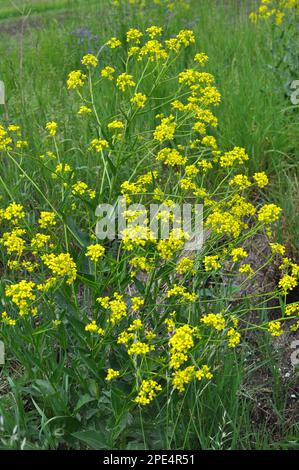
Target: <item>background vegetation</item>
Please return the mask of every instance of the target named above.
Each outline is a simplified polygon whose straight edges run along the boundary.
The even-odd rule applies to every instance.
[[[271,183],[266,196],[284,210],[278,241],[286,243],[288,255],[297,256],[299,235],[298,164],[298,114],[287,93],[289,77],[279,71],[274,51],[275,40],[271,26],[265,23],[254,25],[248,20],[248,15],[258,2],[231,0],[191,0],[189,9],[179,13],[174,9],[171,13],[162,6],[149,6],[150,12],[127,6],[122,14],[107,0],[94,1],[74,0],[15,1],[3,0],[0,6],[0,78],[6,85],[6,105],[0,109],[0,120],[20,123],[34,154],[42,154],[46,148],[40,139],[43,123],[54,120],[64,124],[69,142],[76,143],[90,135],[90,129],[83,124],[79,128],[73,117],[78,105],[68,94],[65,83],[69,71],[79,68],[82,56],[88,52],[97,53],[110,36],[123,38],[130,27],[145,28],[153,24],[162,25],[169,36],[186,27],[194,29],[199,49],[210,55],[209,70],[214,76],[222,97],[222,103],[216,113],[220,124],[217,133],[219,145],[224,150],[237,146],[245,147],[250,157],[249,166],[252,171],[266,171]],[[97,448],[142,448],[146,445],[150,447],[231,449],[298,448],[298,426],[296,415],[298,396],[295,385],[296,378],[289,363],[290,349],[289,342],[272,344],[269,338],[261,336],[259,345],[249,341],[240,355],[232,351],[223,361],[223,372],[217,379],[214,387],[204,390],[200,402],[192,401],[185,406],[193,412],[193,419],[186,415],[163,435],[162,427],[150,425],[150,410],[146,420],[148,429],[140,429],[132,417],[118,407],[124,396],[109,395],[95,406],[99,398],[96,378],[90,379],[86,396],[76,396],[75,413],[70,409],[70,384],[63,368],[57,368],[55,355],[49,358],[48,367],[56,371],[50,381],[33,379],[29,386],[18,361],[14,362],[11,352],[7,367],[0,367],[0,412],[5,426],[0,427],[0,448],[55,448],[62,446]],[[11,197],[29,207],[37,207],[42,203],[40,197],[25,180],[22,174],[2,160],[0,164],[0,174],[6,177],[0,179],[0,192],[3,204],[10,202]],[[108,435],[99,430],[93,434],[76,435],[76,417],[88,405],[90,418],[99,408],[107,420]],[[27,164],[32,179],[45,188],[46,182],[36,166]],[[97,101],[104,110],[109,108],[109,95],[98,93]],[[43,395],[45,401],[43,410],[34,397]],[[123,180],[130,174],[130,168],[123,167]],[[41,357],[36,357],[37,369],[43,366]],[[61,425],[60,416],[66,417]],[[66,150],[72,147],[67,141]]]

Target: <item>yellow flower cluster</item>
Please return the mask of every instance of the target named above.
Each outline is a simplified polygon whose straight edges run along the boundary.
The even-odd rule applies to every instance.
[[[123,248],[128,251],[132,251],[139,246],[145,246],[147,242],[156,242],[154,235],[150,229],[150,228],[142,224],[137,224],[132,226],[129,224],[127,228],[122,231],[122,236]]]
[[[219,261],[219,256],[217,255],[211,255],[209,256],[205,256],[204,258],[204,262],[205,270],[208,271],[216,270],[222,267]]]
[[[266,204],[259,209],[258,214],[258,220],[264,224],[270,224],[276,221],[279,217],[280,213],[282,209],[274,204]]]
[[[129,87],[134,87],[136,84],[134,80],[132,75],[125,73],[121,73],[117,78],[117,79],[116,83],[118,88],[123,92]]]
[[[239,164],[241,164],[248,160],[249,158],[244,148],[236,147],[234,147],[231,151],[225,152],[223,156],[220,157],[220,166],[226,168],[224,167],[229,167],[233,166],[236,161]]]
[[[75,280],[77,276],[77,268],[75,263],[73,259],[69,253],[61,253],[58,255],[52,254],[46,254],[41,256],[41,258],[44,263],[52,273],[54,278],[55,279],[63,277],[67,277],[67,284],[72,284]]]
[[[12,143],[12,139],[8,134],[4,127],[0,124],[0,151],[10,150],[10,144]]]
[[[1,212],[0,213],[0,218],[2,218],[10,222],[14,225],[18,224],[25,216],[25,212],[23,206],[14,202],[10,204],[9,204],[6,209]]]
[[[14,253],[19,257],[21,256],[25,248],[25,240],[21,237],[27,232],[23,229],[17,228],[15,228],[10,232],[5,232],[0,240],[0,244],[1,242],[6,249],[8,254],[8,255],[12,255]]]
[[[133,400],[139,405],[140,405],[144,406],[150,404],[154,399],[157,396],[158,392],[162,390],[161,384],[160,386],[157,381],[153,380],[143,380],[140,386],[137,397]]]
[[[34,282],[30,281],[23,280],[18,283],[6,286],[5,291],[5,296],[10,297],[13,303],[16,304],[19,309],[20,316],[23,316],[29,313],[29,309],[31,305],[35,300],[36,296],[33,291],[34,287],[36,286]]]
[[[181,155],[178,150],[171,148],[165,148],[161,150],[160,150],[157,155],[156,160],[162,162],[166,165],[174,167],[175,166],[180,166],[185,165],[187,161],[187,157]]]
[[[40,216],[38,222],[41,228],[44,229],[55,226],[57,222],[55,213],[47,211],[41,211]]]
[[[166,260],[170,260],[175,254],[177,252],[182,249],[185,243],[188,238],[188,234],[180,229],[173,229],[170,233],[168,238],[162,239],[158,242],[157,246],[157,250],[162,259]]]
[[[105,66],[101,71],[101,76],[104,78],[106,78],[111,81],[115,78],[114,77],[115,69],[114,68],[110,66]]]
[[[133,312],[135,312],[139,310],[144,304],[144,299],[140,297],[132,297],[131,299],[132,303],[132,307],[131,307]]]
[[[290,258],[283,258],[282,263],[279,268],[282,272],[282,276],[278,284],[278,287],[282,290],[283,294],[287,294],[287,293],[295,288],[299,283],[299,266],[295,262],[294,264]]]
[[[72,194],[75,196],[82,196],[87,195],[90,199],[94,199],[96,195],[95,191],[87,187],[89,186],[84,182],[80,181],[79,181],[77,183],[73,184],[72,189]]]
[[[150,261],[144,256],[134,256],[129,262],[130,266],[133,268],[131,272],[132,277],[136,276],[136,275],[139,270],[148,272],[152,270],[153,268],[153,263]]]
[[[282,24],[286,16],[294,14],[295,15],[299,13],[299,0],[262,0],[257,10],[250,13],[249,17],[252,22],[256,23],[261,20],[271,21],[278,26]]]
[[[286,306],[285,312],[286,316],[291,316],[295,315],[299,316],[299,302],[291,304],[290,304]]]
[[[169,298],[173,296],[179,297],[178,301],[181,303],[186,302],[192,302],[196,301],[197,297],[197,294],[188,292],[185,286],[174,284],[172,288],[168,290],[167,295],[168,299]]]
[[[114,293],[113,297],[111,299],[108,297],[101,297],[97,298],[97,302],[106,310],[110,310],[110,321],[112,325],[114,325],[118,323],[122,318],[127,316],[127,306],[123,295],[118,293]]]
[[[58,125],[57,124],[55,121],[51,121],[46,124],[46,129],[49,133],[49,135],[54,137],[56,134]]]
[[[175,119],[173,115],[166,117],[161,118],[161,123],[157,126],[154,132],[154,139],[160,141],[158,142],[162,142],[165,140],[172,140],[174,136],[177,125],[175,121]]]
[[[107,372],[106,379],[108,381],[110,381],[120,376],[120,372],[111,368],[109,368]]]
[[[130,101],[134,105],[138,108],[144,108],[147,101],[147,97],[143,94],[139,92],[137,93],[135,93],[133,97],[132,97]]]
[[[180,274],[190,273],[191,274],[195,274],[196,270],[192,268],[194,268],[194,259],[186,257],[184,257],[178,261],[176,267],[176,271]]]
[[[10,317],[6,311],[3,311],[1,315],[0,322],[8,326],[15,326],[16,324],[16,320]]]
[[[92,113],[92,110],[88,107],[84,105],[81,105],[77,114],[80,115],[84,115]]]
[[[212,313],[205,315],[201,318],[201,322],[208,326],[210,326],[217,330],[217,331],[221,331],[224,330],[225,326],[225,319],[222,314],[217,314]]]
[[[92,262],[93,261],[96,262],[103,256],[105,252],[105,248],[101,245],[99,244],[95,244],[87,247],[86,256],[90,258]]]
[[[179,369],[183,363],[188,360],[188,351],[193,348],[194,344],[194,336],[196,332],[196,329],[187,324],[186,324],[176,329],[173,335],[169,340],[170,356],[170,360],[169,364],[171,368],[175,369]]]
[[[189,366],[182,370],[175,371],[172,375],[173,377],[172,382],[174,389],[177,389],[180,393],[184,392],[186,387],[192,380],[196,378],[200,381],[204,378],[210,380],[213,376],[208,366],[205,365],[200,368],[196,370],[195,366]]]
[[[90,53],[88,54],[87,54],[82,58],[81,63],[86,66],[96,67],[98,65],[98,61],[97,57]]]
[[[231,253],[232,261],[234,262],[238,262],[242,260],[242,259],[247,257],[248,255],[248,254],[244,249],[240,247],[241,248],[236,248],[232,249]]]
[[[75,70],[75,71],[70,72],[67,81],[67,85],[68,89],[74,89],[78,87],[83,87],[87,76],[84,74],[79,70]]]
[[[228,346],[232,348],[234,348],[240,343],[241,337],[240,333],[233,328],[230,328],[227,333],[228,341]]]
[[[270,243],[270,247],[273,254],[277,254],[279,255],[284,256],[285,252],[285,246],[282,245],[278,243]]]
[[[95,151],[99,153],[103,151],[103,150],[109,146],[107,140],[103,139],[93,139],[90,144],[90,149],[95,149]]]
[[[97,325],[95,320],[93,320],[93,321],[86,325],[85,327],[85,331],[100,334],[98,335],[102,335],[104,334],[104,330],[100,327]]]
[[[150,346],[146,343],[138,341],[138,342],[133,343],[128,349],[128,354],[131,355],[142,355],[147,354],[151,350]]]
[[[281,322],[279,321],[272,321],[268,323],[268,328],[270,335],[276,337],[280,336],[285,333],[284,332],[281,327]]]

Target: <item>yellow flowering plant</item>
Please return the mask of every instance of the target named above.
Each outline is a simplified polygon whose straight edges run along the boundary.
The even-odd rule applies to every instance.
[[[144,408],[151,407],[155,418],[173,402],[171,421],[192,395],[197,401],[223,373],[221,355],[231,355],[245,347],[249,333],[278,336],[298,322],[299,310],[296,305],[286,307],[286,295],[299,284],[299,267],[285,255],[284,246],[277,243],[275,232],[282,210],[272,202],[264,203],[255,195],[266,191],[269,180],[265,172],[251,173],[247,165],[250,156],[245,149],[238,146],[223,150],[218,146],[216,109],[222,101],[213,75],[204,69],[209,63],[207,54],[196,47],[196,39],[192,30],[185,29],[168,38],[161,27],[153,26],[143,31],[133,27],[127,31],[125,43],[116,37],[108,38],[101,55],[86,54],[81,61],[82,69],[71,71],[65,81],[70,98],[77,101],[73,120],[86,120],[89,130],[86,140],[80,138],[75,144],[81,160],[77,166],[70,153],[64,151],[64,138],[61,134],[62,123],[51,121],[45,123],[47,144],[45,158],[36,157],[36,164],[47,171],[46,186],[33,180],[26,166],[26,148],[19,149],[8,128],[0,126],[0,149],[5,159],[17,169],[41,201],[39,207],[25,207],[20,200],[1,206],[1,252],[5,273],[2,283],[3,297],[0,325],[1,336],[31,379],[34,375],[30,390],[45,388],[45,365],[50,367],[44,406],[45,412],[64,390],[53,390],[51,379],[56,367],[64,368],[79,400],[61,407],[61,415],[72,417],[73,430],[65,430],[64,441],[72,442],[73,434],[85,426],[91,429],[99,416],[106,416],[109,398],[112,408],[108,422],[113,431],[103,446],[114,446],[131,419],[138,419]],[[114,203],[119,195],[128,203],[148,205],[159,202],[164,210],[155,216],[157,221],[176,221],[171,211],[174,204],[203,204],[203,245],[190,253],[185,246],[192,236],[187,229],[173,227],[166,239],[156,240],[146,217],[140,223],[141,211],[136,208],[125,213],[128,223],[120,239],[97,239],[95,230],[98,220],[95,210],[99,204]],[[262,285],[251,292],[248,286],[255,284],[261,270],[275,263],[282,274],[276,286],[267,290]],[[265,238],[268,250],[260,266],[250,260],[251,243],[255,236]],[[109,104],[100,111],[96,101],[104,89],[109,95]],[[82,425],[80,410],[88,405],[92,410]],[[274,310],[274,320],[267,312],[274,298],[280,302]],[[171,83],[166,96],[164,83]],[[188,62],[180,60],[188,54]],[[262,314],[254,316],[252,310]]]

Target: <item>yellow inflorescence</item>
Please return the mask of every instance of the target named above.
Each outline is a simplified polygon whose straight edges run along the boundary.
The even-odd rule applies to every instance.
[[[143,405],[144,406],[150,404],[157,395],[159,391],[163,390],[162,389],[161,385],[159,385],[157,381],[153,380],[143,380],[140,386],[138,394],[134,401],[139,405]]]
[[[8,332],[13,334],[23,322],[48,321],[47,331],[59,333],[64,305],[60,305],[61,296],[66,292],[73,309],[77,308],[84,321],[76,320],[84,335],[90,356],[100,354],[112,363],[122,364],[126,372],[126,386],[131,383],[137,392],[134,402],[139,405],[149,405],[162,389],[163,382],[182,394],[194,380],[193,386],[202,387],[198,382],[212,379],[215,366],[204,364],[206,352],[219,345],[233,349],[240,344],[247,323],[239,315],[239,304],[221,298],[222,288],[241,288],[244,277],[248,280],[257,275],[248,248],[253,233],[266,232],[270,241],[269,264],[273,259],[282,274],[275,292],[282,298],[299,284],[299,267],[289,258],[285,257],[286,247],[278,243],[269,232],[281,213],[281,208],[271,203],[256,207],[250,200],[270,183],[268,177],[263,171],[251,174],[246,167],[249,157],[245,148],[235,147],[224,152],[220,148],[216,134],[218,120],[211,110],[222,102],[212,74],[204,70],[209,58],[204,52],[195,52],[195,36],[191,30],[180,30],[177,35],[165,39],[162,27],[153,25],[142,31],[136,28],[130,28],[122,42],[114,36],[107,41],[104,49],[109,53],[109,62],[101,64],[95,55],[88,53],[81,60],[82,70],[70,71],[67,80],[67,89],[76,91],[79,98],[75,113],[81,127],[86,125],[90,132],[87,143],[83,141],[85,133],[79,135],[84,145],[76,144],[82,155],[88,155],[78,166],[57,148],[67,140],[61,138],[56,121],[47,122],[45,127],[50,139],[42,132],[45,142],[54,148],[45,149],[39,158],[50,173],[54,193],[57,189],[62,202],[57,209],[51,201],[51,187],[46,195],[48,205],[35,217],[15,201],[0,210],[0,221],[3,226],[0,241],[9,281],[4,280],[3,312],[0,317],[1,328],[13,327]],[[156,224],[170,223],[167,237],[156,238],[145,207],[126,207],[123,212],[126,223],[119,240],[108,240],[98,243],[93,233],[95,222],[94,212],[97,199],[110,202],[116,194],[121,194],[125,203],[159,203],[160,210],[154,214]],[[203,231],[206,238],[204,248],[189,252],[187,246],[192,238],[184,226],[177,228],[177,218],[174,208],[177,203],[203,203]],[[5,127],[0,124],[0,151],[7,152],[18,148],[18,155],[25,155],[28,142],[22,138],[19,126],[12,124]],[[282,308],[282,318],[257,326],[276,336],[283,335],[285,320],[290,321],[294,332],[298,327],[299,307],[297,303]],[[174,64],[183,49],[191,46],[194,61],[173,75],[169,64]],[[111,105],[99,109],[93,88],[99,84],[111,92]],[[107,382],[125,375],[124,371],[105,367]],[[167,97],[160,92],[156,95],[156,85],[170,81],[172,85]],[[125,361],[114,360],[118,352],[125,354]],[[122,167],[127,169],[126,181],[121,179]],[[112,62],[111,56],[119,53],[122,59]],[[90,186],[94,174],[99,185]],[[270,9],[270,1],[263,0],[263,6]],[[208,305],[212,305],[213,313],[205,313]],[[157,75],[144,80],[153,70]],[[201,303],[207,292],[211,297]],[[165,73],[162,82],[158,71]],[[89,179],[86,183],[82,174],[86,174]],[[259,14],[267,14],[264,7]],[[217,173],[217,187],[213,177]]]
[[[99,244],[95,244],[87,247],[86,256],[90,258],[92,262],[93,261],[96,262],[103,256],[105,252],[105,248],[101,245]]]
[[[72,284],[75,280],[77,276],[77,269],[76,265],[74,261],[69,253],[60,253],[59,255],[51,254],[46,254],[41,257],[42,260],[52,273],[54,278],[58,278],[66,276],[67,280],[67,284]]]
[[[250,13],[249,17],[252,22],[256,23],[259,21],[270,21],[279,26],[284,22],[287,17],[294,15],[294,16],[299,13],[299,0],[262,0],[257,10]]]

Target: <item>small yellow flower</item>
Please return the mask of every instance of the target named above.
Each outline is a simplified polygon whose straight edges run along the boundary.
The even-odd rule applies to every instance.
[[[271,335],[272,336],[276,337],[280,336],[285,333],[284,332],[281,327],[281,322],[279,321],[272,321],[268,323],[268,330]]]
[[[58,255],[52,254],[46,254],[41,256],[41,258],[44,263],[49,269],[51,271],[55,278],[62,277],[67,277],[67,284],[72,284],[75,280],[77,276],[77,268],[75,263],[73,259],[69,253],[61,253]]]
[[[179,301],[180,303],[189,302],[193,302],[197,300],[197,294],[188,292],[186,288],[186,287],[176,284],[174,284],[172,288],[168,290],[167,294],[167,298],[169,298],[173,296],[175,296],[179,297]]]
[[[227,333],[227,337],[229,338],[228,342],[228,346],[232,348],[234,348],[240,343],[241,337],[240,333],[235,330],[234,328],[230,328]]]
[[[239,175],[236,175],[230,180],[229,185],[232,186],[236,186],[240,189],[245,189],[251,185],[251,183],[249,179],[246,175],[241,174],[237,174]]]
[[[147,97],[143,94],[141,93],[137,93],[130,99],[131,103],[135,105],[138,108],[144,108],[145,105],[147,101]]]
[[[189,272],[189,273],[193,274],[195,273],[194,266],[194,260],[191,258],[185,257],[178,261],[176,268],[176,271],[180,274],[184,274]]]
[[[125,91],[127,87],[134,87],[136,84],[134,80],[132,75],[126,73],[122,73],[117,77],[117,81],[116,83],[118,88],[123,92]]]
[[[162,389],[161,385],[160,385],[154,380],[143,380],[140,386],[137,397],[135,398],[134,402],[138,404],[139,405],[145,406],[151,403],[157,395],[159,391],[163,390]]]
[[[203,263],[204,261],[205,270],[208,271],[216,270],[222,267],[219,261],[219,257],[218,255],[214,255],[212,256],[206,256],[205,255]]]
[[[269,181],[267,176],[266,173],[262,172],[258,172],[253,175],[253,178],[256,183],[258,187],[263,188],[268,185]]]
[[[57,221],[56,220],[56,215],[55,213],[46,211],[42,211],[40,214],[40,216],[38,222],[40,226],[40,227],[44,229],[48,227],[52,227],[56,225]]]
[[[149,345],[143,342],[138,342],[134,343],[129,347],[128,352],[129,355],[143,355],[148,353],[149,351],[150,353],[150,349]]]
[[[299,302],[291,304],[290,304],[286,306],[285,311],[286,316],[292,316],[296,315],[299,316]]]
[[[146,28],[146,31],[149,35],[151,39],[156,38],[154,37],[159,36],[161,35],[163,31],[162,27],[153,26]]]
[[[140,297],[132,297],[131,302],[132,300],[132,311],[136,312],[136,311],[140,309],[140,307],[144,305],[144,299],[143,299]]]
[[[82,107],[81,105],[77,114],[79,115],[83,115],[92,113],[92,110],[88,107],[84,105],[82,105]]]
[[[201,65],[205,65],[205,64],[208,60],[209,58],[205,53],[201,52],[202,53],[197,53],[194,58],[194,61],[200,64]]]
[[[81,63],[86,66],[90,66],[95,67],[98,65],[98,61],[97,57],[90,53],[88,54],[87,54],[82,58]]]
[[[7,312],[4,311],[1,316],[0,321],[1,322],[9,326],[15,326],[16,324],[16,320],[11,318],[7,313]]]
[[[121,41],[115,37],[111,37],[110,40],[107,41],[106,45],[112,49],[114,49],[120,46],[121,46]]]
[[[74,89],[78,87],[83,87],[84,84],[87,77],[85,74],[83,74],[80,70],[76,70],[69,73],[67,81],[67,85],[68,89]]]
[[[103,139],[93,139],[90,144],[90,149],[94,149],[95,151],[99,153],[109,146],[107,140]]]
[[[18,140],[16,143],[16,148],[25,148],[29,146],[27,145],[29,145],[27,141],[23,140]]]
[[[52,121],[46,124],[46,129],[49,133],[49,135],[54,136],[56,135],[57,129],[58,126],[56,122]]]
[[[173,377],[172,382],[173,388],[178,390],[180,393],[184,392],[187,385],[192,381],[195,376],[195,366],[189,366],[184,369],[175,371],[172,375]]]
[[[258,219],[261,223],[266,224],[270,224],[276,221],[279,217],[279,215],[282,210],[282,209],[274,204],[266,204],[260,208],[258,212]]]
[[[118,120],[113,120],[115,121],[109,122],[107,126],[109,130],[120,130],[124,129],[125,126],[123,122]]]
[[[128,30],[126,35],[127,39],[127,42],[131,42],[131,41],[136,43],[136,44],[140,43],[140,39],[143,35],[143,33],[137,29],[136,28],[132,28]]]
[[[286,274],[280,279],[280,280],[278,284],[279,288],[285,293],[292,290],[296,287],[298,283],[296,278],[290,275]]]
[[[247,257],[248,255],[248,253],[242,248],[234,248],[236,249],[232,249],[231,253],[232,261],[234,262],[238,262],[242,260],[242,259]]]
[[[120,372],[111,368],[109,368],[107,372],[106,379],[108,381],[110,381],[120,376]]]
[[[282,245],[278,243],[270,243],[270,247],[273,254],[278,254],[282,256],[284,256],[285,252],[285,246]]]
[[[253,274],[254,272],[250,264],[249,263],[245,263],[241,265],[239,269],[239,272],[243,274]]]
[[[225,319],[222,314],[217,314],[211,313],[203,316],[200,321],[206,325],[214,328],[218,331],[220,331],[224,330],[225,326]]]
[[[103,78],[107,78],[108,80],[112,81],[114,77],[115,70],[114,68],[110,66],[105,66],[101,71],[101,75]]]
[[[99,259],[103,256],[105,252],[105,248],[101,245],[99,244],[95,244],[87,247],[86,256],[90,258],[92,262],[98,262]]]

